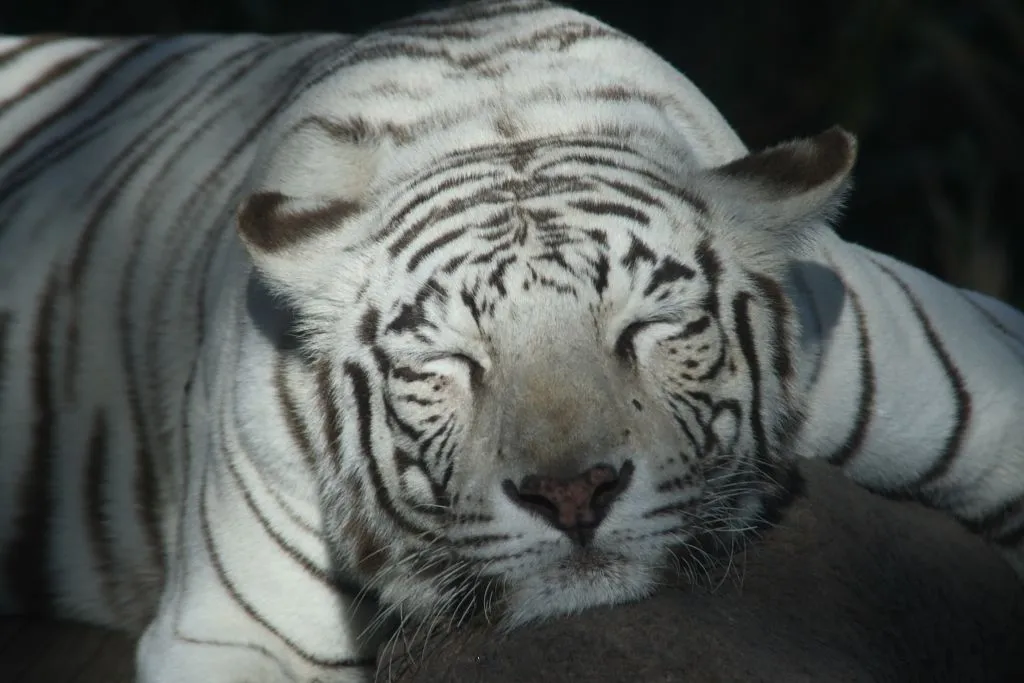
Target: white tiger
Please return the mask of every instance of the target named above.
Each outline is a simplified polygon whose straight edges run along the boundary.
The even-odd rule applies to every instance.
[[[475,3],[419,16],[359,37],[333,35],[9,40],[0,45],[0,407],[0,605],[6,612],[44,611],[141,632],[136,666],[141,683],[365,680],[390,616],[456,619],[483,610],[506,626],[645,596],[702,539],[728,548],[763,516],[797,457],[826,457],[873,491],[916,498],[953,515],[1019,558],[1024,521],[1024,316],[991,299],[944,284],[910,267],[841,240],[826,226],[841,204],[856,152],[853,137],[838,129],[752,154],[696,87],[641,44],[581,13],[536,0]]]

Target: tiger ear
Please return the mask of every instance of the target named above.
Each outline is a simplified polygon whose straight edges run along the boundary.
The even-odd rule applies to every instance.
[[[237,231],[255,265],[275,291],[293,298],[315,295],[338,269],[337,258],[343,248],[354,241],[360,220],[366,212],[371,184],[377,173],[381,149],[372,140],[321,120],[310,120],[290,130],[257,159],[258,174],[249,193],[239,205],[236,215]]]
[[[856,160],[857,142],[853,135],[837,126],[812,137],[793,140],[749,154],[724,165],[705,171],[701,182],[715,214],[729,225],[727,232],[734,233],[736,245],[742,250],[744,246],[755,249],[754,257],[770,253],[790,255],[815,227],[826,224],[835,218],[842,206],[851,183],[851,171]]]

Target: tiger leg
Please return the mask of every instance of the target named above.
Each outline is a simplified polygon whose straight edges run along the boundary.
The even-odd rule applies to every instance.
[[[373,663],[367,663],[361,666],[317,666],[297,659],[289,648],[251,624],[247,624],[230,610],[220,610],[208,605],[199,606],[205,596],[212,596],[208,586],[205,592],[193,584],[193,589],[198,591],[196,599],[179,594],[169,594],[165,602],[167,609],[161,611],[145,631],[136,651],[136,683],[305,683],[365,683],[373,679]],[[219,602],[215,597],[211,602],[215,604]]]
[[[240,485],[222,460],[209,465],[181,511],[178,541],[170,559],[167,580],[156,616],[144,632],[136,652],[138,683],[277,683],[282,682],[355,683],[372,680],[374,644],[361,641],[362,630],[373,616],[372,604],[357,605],[352,598],[326,578],[326,548],[315,537],[295,534],[255,487]]]

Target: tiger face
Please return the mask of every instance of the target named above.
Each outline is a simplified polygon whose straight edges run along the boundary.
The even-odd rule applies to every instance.
[[[495,277],[493,268],[464,269],[458,278],[428,285],[420,296],[397,304],[378,321],[383,410],[390,416],[392,448],[398,468],[394,499],[409,511],[442,512],[441,546],[470,574],[498,582],[516,620],[644,594],[672,560],[671,549],[712,530],[727,533],[749,523],[756,510],[741,511],[746,496],[754,506],[760,489],[752,468],[758,463],[757,446],[745,409],[751,398],[747,363],[737,339],[727,334],[715,281],[716,257],[708,246],[700,247],[686,265],[677,250],[640,242],[635,231],[629,240],[599,239],[601,218],[565,213],[562,221],[588,226],[589,235],[569,237],[572,254],[586,263],[607,264],[607,286],[569,268],[565,247],[543,247],[545,225],[526,223],[538,249],[525,249]],[[637,252],[662,256],[633,262]]]
[[[712,169],[692,170],[664,151],[600,135],[535,139],[481,146],[444,155],[421,170],[397,178],[373,197],[309,200],[284,181],[303,176],[290,166],[245,203],[239,215],[240,231],[260,272],[300,310],[306,348],[327,369],[341,422],[338,452],[323,456],[340,464],[322,469],[325,508],[338,561],[372,585],[384,603],[414,614],[487,612],[507,625],[646,596],[666,573],[700,562],[707,539],[728,550],[760,519],[766,498],[777,494],[802,401],[791,381],[796,323],[784,293],[785,264],[839,203],[854,156],[853,138],[835,128],[815,138],[787,143]]]

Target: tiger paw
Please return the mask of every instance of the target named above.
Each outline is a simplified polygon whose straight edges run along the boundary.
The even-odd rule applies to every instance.
[[[373,680],[374,665],[365,663],[326,665],[303,661],[283,643],[276,643],[254,629],[249,633],[224,629],[223,639],[187,636],[167,619],[157,619],[143,634],[136,651],[136,683],[368,683]]]

